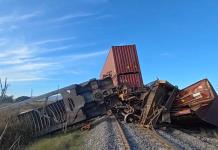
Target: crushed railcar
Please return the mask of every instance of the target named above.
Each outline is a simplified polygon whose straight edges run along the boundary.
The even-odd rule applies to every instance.
[[[164,80],[157,80],[144,86],[144,87],[136,90],[125,88],[118,91],[120,102],[115,105],[115,112],[119,118],[127,122],[136,122],[148,128],[153,128],[164,125],[168,124],[187,125],[199,125],[199,123],[203,125],[209,125],[218,126],[218,119],[215,114],[218,114],[218,98],[216,93],[209,81],[206,78],[180,91],[177,86],[175,86]]]
[[[217,94],[208,79],[203,79],[185,88],[179,92],[172,106],[171,110],[171,114],[173,117],[175,122],[179,122],[185,124],[189,123],[195,124],[199,123],[203,121],[213,125],[218,126],[218,117],[215,115],[218,114],[218,99]]]
[[[118,87],[118,95],[120,98],[120,103],[115,104],[115,108],[116,112],[120,118],[126,121],[136,121],[136,120],[145,126],[150,126],[155,127],[159,123],[176,123],[180,122],[193,124],[199,122],[205,122],[213,125],[218,126],[218,120],[215,114],[218,114],[218,101],[217,94],[208,80],[204,79],[182,90],[166,81],[158,80],[144,86],[141,74],[140,66],[135,45],[123,45],[121,46],[113,46],[110,50],[103,68],[101,72],[100,77],[102,79],[106,77],[111,77],[115,86]]]

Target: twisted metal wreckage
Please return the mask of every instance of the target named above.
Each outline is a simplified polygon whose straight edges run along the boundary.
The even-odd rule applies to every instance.
[[[173,121],[182,121],[182,123],[199,122],[206,122],[213,125],[218,126],[218,121],[214,114],[217,112],[218,102],[217,96],[208,80],[203,80],[183,90],[179,90],[178,87],[174,86],[168,82],[163,80],[158,80],[139,88],[129,88],[125,86],[119,87],[115,87],[110,77],[100,80],[95,79],[78,85],[72,85],[43,95],[30,100],[45,100],[45,105],[39,108],[19,113],[19,119],[26,122],[33,130],[36,136],[44,135],[57,130],[66,128],[66,127],[80,122],[85,121],[97,116],[105,115],[109,109],[112,111],[118,119],[123,120],[128,123],[131,122],[138,123],[149,128],[157,127],[158,125],[169,124]],[[55,96],[58,94],[62,95],[57,101],[48,104],[48,97]],[[182,119],[177,119],[181,117]]]
[[[36,136],[44,135],[51,132],[61,129],[64,129],[68,126],[83,122],[95,117],[107,114],[108,110],[112,111],[118,119],[128,122],[138,123],[145,127],[154,128],[160,125],[172,124],[176,123],[185,124],[207,123],[218,127],[218,117],[215,116],[218,114],[218,98],[216,93],[209,81],[206,79],[200,81],[182,90],[168,82],[164,80],[157,80],[148,84],[144,85],[142,79],[137,53],[135,45],[127,45],[125,46],[113,46],[110,51],[105,64],[102,70],[100,80],[93,79],[81,84],[75,84],[25,101],[24,103],[39,102],[43,102],[43,105],[40,105],[30,110],[29,108],[23,109],[19,112],[18,118],[29,126],[30,126]]]

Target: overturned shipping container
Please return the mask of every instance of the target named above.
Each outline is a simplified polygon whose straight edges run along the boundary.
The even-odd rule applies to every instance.
[[[101,75],[100,73],[100,78],[103,79],[107,77],[111,77],[115,86],[128,85],[126,86],[133,87],[139,87],[143,86],[143,82],[141,73],[140,66],[137,54],[136,46],[134,45],[127,45],[123,46],[112,46],[112,47],[107,57],[107,59],[102,70]]]
[[[207,123],[217,126],[218,126],[218,116],[217,118],[218,110],[218,98],[216,93],[210,82],[206,79],[203,79],[198,82],[191,85],[180,91],[176,99],[173,104],[173,106],[171,109],[171,113],[173,117],[176,122],[187,123],[197,123],[202,122],[202,120]]]

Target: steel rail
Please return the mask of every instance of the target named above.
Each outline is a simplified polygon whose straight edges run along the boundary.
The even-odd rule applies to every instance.
[[[115,119],[115,121],[117,125],[118,131],[120,133],[118,133],[120,136],[120,138],[123,144],[125,150],[131,150],[131,148],[126,136],[124,131],[120,122],[116,117],[117,116],[113,115]]]
[[[141,128],[147,133],[153,137],[159,142],[167,147],[167,149],[173,150],[178,149],[166,139],[160,135],[155,131],[156,130],[152,128],[152,129],[147,128],[139,126],[141,127],[139,128]]]

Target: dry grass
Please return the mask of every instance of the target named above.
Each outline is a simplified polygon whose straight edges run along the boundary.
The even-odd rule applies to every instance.
[[[61,133],[52,136],[48,136],[38,140],[35,142],[26,147],[25,150],[76,150],[83,149],[84,143],[84,138],[86,134],[86,132],[82,132],[78,130],[70,133],[62,134],[64,133],[60,134]]]
[[[8,150],[15,141],[20,137],[19,143],[15,143],[16,150],[22,149],[27,145],[34,140],[36,140],[30,126],[27,125],[29,124],[18,119],[18,114],[21,112],[35,108],[43,107],[42,106],[46,103],[39,101],[40,102],[36,101],[30,103],[26,103],[23,105],[16,104],[9,108],[0,110],[0,137],[3,132],[7,123],[8,123],[5,133],[0,141],[0,150]],[[44,138],[41,140],[39,140],[35,143],[42,143],[40,144],[33,144],[30,148],[30,145],[27,149],[35,150],[40,149],[38,150],[48,149],[47,147],[51,147],[50,149],[60,149],[67,150],[68,148],[73,149],[76,147],[80,147],[82,142],[82,138],[78,132],[76,132],[72,134],[61,135],[63,134],[50,138]],[[71,140],[74,139],[73,141]]]
[[[9,109],[5,110],[1,110],[0,113],[0,135],[2,134],[5,128],[6,124],[8,124],[4,134],[2,137],[2,139],[0,141],[0,150],[5,150],[9,149],[16,140],[20,137],[20,139],[15,145],[16,148],[19,149],[19,147],[26,144],[31,141],[32,137],[33,138],[31,129],[30,128],[25,122],[21,122],[18,118],[17,116],[19,111],[16,109]]]

